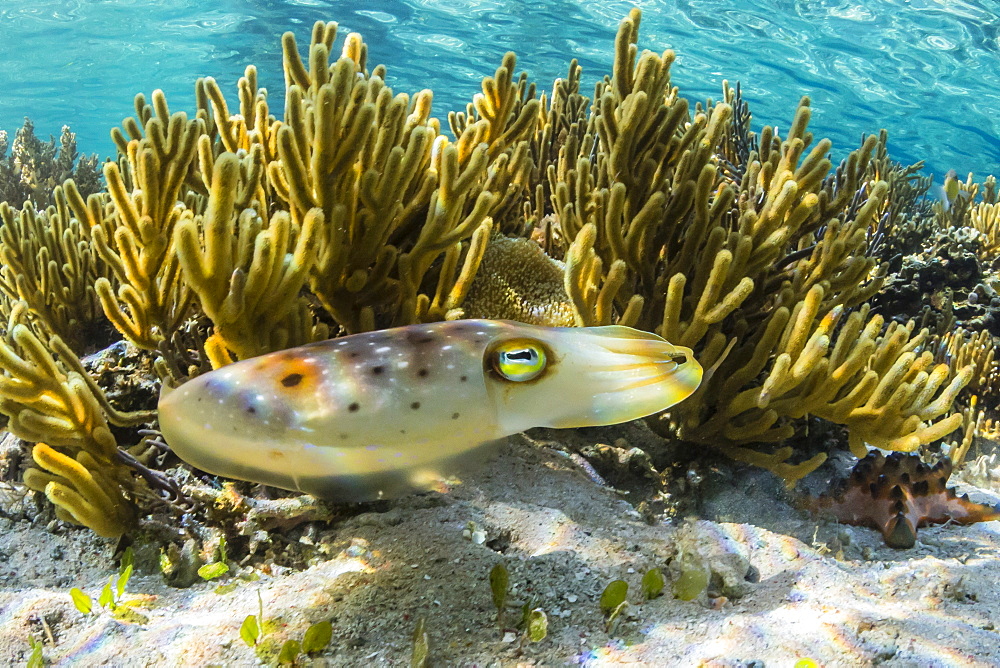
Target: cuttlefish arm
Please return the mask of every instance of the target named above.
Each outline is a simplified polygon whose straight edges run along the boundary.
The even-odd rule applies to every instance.
[[[409,326],[354,335],[275,352],[222,367],[162,393],[159,404],[159,427],[172,450],[187,463],[213,474],[257,482],[340,501],[362,501],[395,496],[432,487],[442,477],[483,458],[483,446],[532,427],[578,427],[620,423],[662,411],[689,396],[701,382],[702,370],[689,349],[675,346],[655,335],[621,326],[586,328],[549,328],[504,321],[464,320]]]

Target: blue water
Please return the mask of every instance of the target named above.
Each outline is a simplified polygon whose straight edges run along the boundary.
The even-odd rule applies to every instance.
[[[679,52],[673,79],[688,98],[718,97],[722,79],[741,80],[757,129],[766,122],[786,129],[801,94],[813,96],[815,134],[832,138],[838,156],[857,145],[862,134],[888,128],[892,156],[906,163],[926,158],[928,170],[940,176],[946,171],[1000,174],[1000,41],[1000,6],[997,2],[941,0],[869,0],[861,4],[837,0],[670,0],[570,2],[566,0],[361,0],[213,1],[171,0],[3,0],[0,11],[0,129],[15,130],[28,114],[40,135],[57,134],[64,122],[73,126],[83,151],[111,154],[108,130],[131,112],[133,94],[163,88],[173,109],[191,109],[195,77],[213,75],[230,91],[247,63],[255,63],[278,111],[282,81],[278,37],[291,29],[306,43],[313,20],[338,20],[343,31],[361,31],[369,45],[371,63],[386,63],[395,90],[434,89],[436,115],[463,108],[483,76],[492,73],[505,50],[517,51],[521,65],[544,89],[565,72],[570,57],[580,58],[588,86],[609,70],[615,26],[634,3],[645,10],[639,47]]]

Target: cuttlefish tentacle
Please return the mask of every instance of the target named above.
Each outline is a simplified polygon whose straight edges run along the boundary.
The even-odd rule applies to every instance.
[[[672,345],[656,335],[620,326],[588,328],[549,328],[504,321],[464,320],[409,326],[354,335],[293,348],[234,363],[162,392],[159,404],[160,429],[173,451],[188,463],[213,474],[257,482],[335,500],[358,501],[388,498],[433,486],[440,478],[484,459],[483,449],[505,437],[532,427],[573,427],[615,424],[662,411],[689,396],[701,382],[702,370],[689,349]]]

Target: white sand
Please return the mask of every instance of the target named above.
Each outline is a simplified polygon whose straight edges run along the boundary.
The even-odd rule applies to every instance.
[[[95,597],[114,570],[111,541],[96,540],[85,530],[58,525],[51,530],[22,521],[0,520],[0,665],[16,665],[27,660],[29,634],[45,638],[45,658],[55,664],[130,666],[258,665],[257,656],[240,640],[239,629],[246,615],[256,613],[258,591],[263,598],[265,618],[276,621],[265,640],[299,639],[311,622],[333,620],[333,643],[313,665],[356,666],[409,665],[412,631],[418,617],[426,616],[433,666],[558,665],[743,666],[754,660],[769,666],[791,666],[805,656],[827,666],[943,666],[1000,664],[1000,636],[993,620],[1000,609],[1000,523],[920,529],[917,548],[906,551],[889,550],[872,530],[817,523],[780,500],[780,487],[765,473],[738,469],[719,474],[716,486],[703,489],[705,512],[732,522],[698,522],[683,529],[683,545],[699,545],[720,573],[750,569],[750,581],[729,581],[728,590],[741,598],[683,602],[668,596],[639,603],[641,573],[656,565],[665,569],[678,550],[678,526],[648,526],[619,495],[592,482],[569,460],[515,436],[488,469],[447,494],[409,497],[378,513],[370,512],[319,528],[313,565],[300,569],[266,568],[267,558],[254,559],[261,580],[241,583],[233,593],[217,594],[215,581],[181,589],[167,587],[158,574],[137,574],[129,584],[129,592],[154,596],[146,625],[120,623],[105,613],[85,617],[75,610],[67,592],[78,585]],[[549,622],[549,637],[534,645],[500,637],[488,583],[488,570],[501,559],[510,570],[511,598],[545,609]],[[596,601],[607,583],[620,577],[631,585],[628,610],[609,636]],[[477,544],[462,535],[470,520],[486,532],[487,544]],[[973,492],[974,499],[997,502],[984,492]],[[272,548],[280,552],[283,543],[272,536]]]

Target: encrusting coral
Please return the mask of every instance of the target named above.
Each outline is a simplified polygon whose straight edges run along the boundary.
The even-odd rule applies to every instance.
[[[578,63],[546,93],[538,93],[508,53],[465,111],[447,116],[453,138],[446,137],[431,112],[432,92],[392,93],[383,66],[368,67],[367,45],[353,32],[335,54],[336,23],[315,23],[305,59],[290,32],[282,37],[285,107],[278,119],[252,65],[237,82],[238,104],[232,109],[214,79],[197,80],[195,115],[171,112],[161,91],[135,98],[135,114],[111,133],[120,155],[103,167],[108,191],[95,194],[69,179],[47,209],[2,207],[0,254],[25,276],[0,275],[0,289],[28,305],[5,353],[7,379],[30,372],[28,385],[0,397],[0,412],[37,428],[20,434],[38,444],[28,484],[48,492],[62,514],[106,534],[124,531],[141,484],[122,466],[114,439],[94,436],[115,413],[92,384],[85,383],[62,341],[92,317],[96,305],[128,342],[190,363],[176,375],[343,333],[462,317],[512,318],[541,325],[634,325],[692,349],[705,367],[718,367],[693,396],[651,422],[657,431],[768,468],[793,483],[824,461],[822,453],[800,462],[792,446],[768,448],[793,436],[798,419],[810,414],[847,426],[852,452],[863,457],[868,445],[910,452],[957,429],[964,417],[950,406],[981,365],[936,359],[929,330],[885,319],[866,304],[881,288],[889,268],[876,252],[889,224],[909,224],[912,204],[928,184],[888,160],[884,136],[870,136],[835,169],[829,159],[830,143],[809,133],[810,102],[804,97],[785,136],[769,125],[754,135],[740,91],[723,84],[723,99],[690,107],[669,78],[674,54],[637,50],[640,11],[634,9],[618,28],[613,73],[597,83],[593,100],[581,94]],[[45,359],[40,339],[41,332],[57,349],[58,362]],[[62,399],[21,405],[26,395]],[[68,267],[64,284],[51,278],[58,267]],[[50,416],[32,423],[26,408]]]
[[[508,319],[531,324],[574,326],[575,313],[565,288],[564,264],[546,255],[538,244],[528,239],[495,235],[489,241],[483,254],[478,270],[461,307],[462,317]]]

